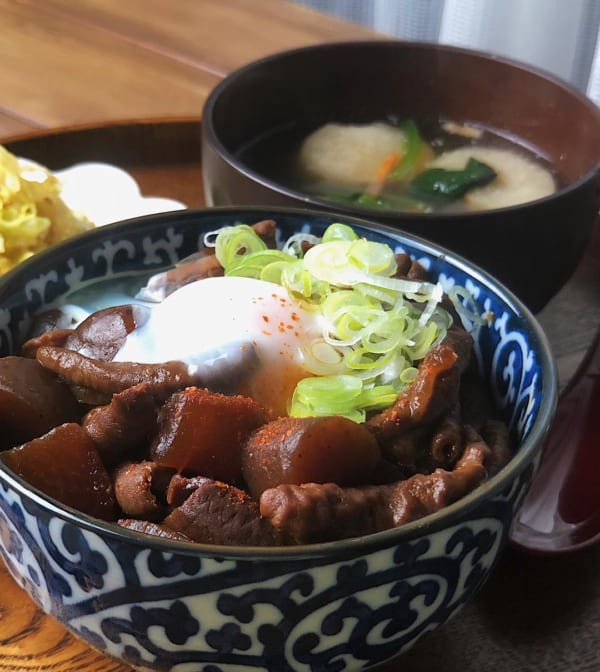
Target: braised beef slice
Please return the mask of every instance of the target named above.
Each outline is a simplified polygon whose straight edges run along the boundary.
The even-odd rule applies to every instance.
[[[148,364],[132,362],[110,362],[94,359],[65,348],[51,347],[39,347],[36,353],[36,358],[42,365],[62,378],[74,389],[81,391],[89,390],[105,395],[111,395],[143,382],[147,382],[152,388],[153,396],[165,398],[176,390],[198,382],[197,377],[189,374],[187,366],[182,362],[177,361],[155,364]]]
[[[487,478],[486,462],[490,455],[490,450],[481,440],[467,445],[463,454],[452,471],[437,468],[431,475],[417,474],[406,480],[391,486],[389,505],[392,511],[393,525],[398,526],[438,511],[473,490]]]
[[[105,464],[112,465],[123,459],[140,446],[148,444],[157,429],[159,405],[152,391],[152,386],[148,383],[141,383],[112,396],[110,403],[91,409],[83,418],[82,425],[95,443]]]
[[[487,477],[486,462],[490,458],[491,452],[484,442],[478,439],[468,445],[453,471],[438,469],[429,475],[417,474],[405,480],[387,485],[344,488],[332,483],[322,484],[281,485],[264,492],[260,499],[260,513],[273,524],[286,544],[307,544],[373,533],[409,522],[435,512],[460,498],[475,488]]]
[[[276,249],[277,245],[277,241],[276,236],[277,228],[275,220],[271,219],[265,219],[253,224],[252,228],[256,233],[270,249]]]
[[[112,483],[93,441],[79,424],[67,423],[53,429],[42,437],[34,439],[20,446],[4,452],[0,457],[8,467],[34,487],[64,504],[92,516],[107,520],[114,520],[116,509]]]
[[[153,462],[145,460],[140,462],[123,464],[116,469],[113,475],[113,481],[116,500],[123,513],[127,516],[151,521],[158,520],[166,514],[166,491],[174,470],[160,466]]]
[[[0,359],[0,438],[0,449],[7,449],[44,434],[56,426],[68,422],[79,420],[86,409],[79,404],[68,387],[55,374],[41,366],[36,360],[23,357],[7,356]]]
[[[439,419],[428,424],[418,425],[391,437],[383,446],[385,458],[400,469],[405,477],[418,473],[430,473],[438,467],[448,469],[452,468],[462,453],[464,446],[462,431],[462,427],[457,414],[453,412]]]
[[[388,491],[390,487],[386,485],[357,488],[343,488],[334,483],[306,483],[301,485],[283,484],[265,491],[260,498],[260,513],[269,520],[281,537],[282,543],[289,545],[315,543],[368,534],[391,527],[392,523],[391,513],[387,504]]]
[[[417,281],[425,281],[429,280],[429,274],[427,270],[417,261],[412,261],[410,266],[406,274],[407,279]]]
[[[233,379],[239,384],[239,379],[249,374],[258,361],[253,347],[240,348],[220,366],[215,366],[210,362],[196,366],[192,374],[184,361],[169,361],[162,363],[148,363],[109,361],[104,361],[88,357],[78,352],[58,347],[44,346],[37,349],[36,358],[44,366],[65,380],[81,402],[91,404],[108,403],[111,395],[143,382],[150,384],[154,397],[165,399],[173,393],[184,388],[196,385],[226,392]]]
[[[188,477],[175,473],[169,481],[165,495],[165,499],[168,505],[174,508],[180,506],[197,488],[206,478],[201,476]]]
[[[195,478],[192,493],[163,520],[163,525],[177,532],[185,535],[196,542],[223,545],[245,545],[266,546],[278,544],[277,535],[269,522],[260,515],[258,504],[243,491],[233,486],[211,479]]]
[[[458,409],[455,410],[435,424],[430,442],[430,448],[428,452],[428,464],[424,470],[426,472],[431,471],[431,467],[441,467],[447,469],[451,469],[462,453],[463,445],[461,424],[459,418]]]
[[[387,448],[398,435],[417,425],[429,423],[441,417],[458,404],[461,378],[463,372],[470,362],[472,354],[472,337],[461,328],[451,328],[440,345],[432,349],[420,363],[415,381],[401,393],[396,401],[392,406],[367,420],[367,426],[375,435],[385,454]]]
[[[140,292],[140,297],[152,301],[159,302],[181,287],[192,282],[211,277],[224,276],[224,270],[214,253],[214,247],[203,249],[181,261],[173,268],[152,276],[145,287]],[[276,224],[274,220],[263,220],[251,225],[255,232],[271,250],[276,248]]]
[[[394,277],[401,278],[405,278],[412,264],[412,260],[409,254],[405,253],[395,253],[396,268],[396,272]]]
[[[480,441],[484,442],[489,448],[491,453],[486,463],[486,467],[488,471],[489,475],[493,475],[508,463],[512,456],[513,449],[508,427],[504,422],[496,419],[489,419],[484,424],[478,434],[469,427],[464,428],[469,440],[473,442]]]
[[[38,336],[33,337],[24,342],[21,348],[20,356],[29,358],[35,358],[38,347],[47,346],[64,347],[66,341],[73,331],[73,329],[56,329],[54,330],[48,331]]]
[[[405,476],[409,476],[419,471],[419,465],[425,463],[431,439],[431,425],[423,425],[409,428],[394,435],[390,436],[388,440],[382,443],[382,451],[386,459],[400,468]]]
[[[147,300],[158,302],[163,300],[178,289],[189,283],[211,277],[224,276],[224,270],[217,258],[212,251],[203,250],[173,268],[154,275],[140,293],[141,297]]]
[[[183,534],[177,532],[159,523],[148,521],[133,519],[128,519],[124,518],[117,521],[118,525],[139,532],[163,538],[166,538],[181,541],[192,541]]]

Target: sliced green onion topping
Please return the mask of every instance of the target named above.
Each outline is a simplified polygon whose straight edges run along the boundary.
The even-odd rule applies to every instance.
[[[337,286],[352,286],[362,281],[368,282],[371,274],[389,276],[396,272],[396,264],[393,252],[387,245],[362,239],[358,239],[353,241],[339,240],[323,243],[313,247],[307,251],[304,257],[304,263],[307,269],[318,278]]]
[[[246,254],[234,255],[232,264],[225,268],[225,275],[230,276],[240,276],[260,279],[262,272],[272,264],[276,262],[280,263],[296,262],[295,258],[279,250],[266,249]]]
[[[291,404],[290,415],[297,417],[303,417],[319,415],[341,415],[357,422],[364,422],[367,410],[376,410],[385,408],[391,405],[397,397],[397,391],[392,385],[385,385],[369,387],[361,380],[350,375],[336,375],[329,376],[306,378],[299,382],[294,392]]]
[[[303,365],[309,376],[299,382],[293,395],[289,412],[291,416],[342,415],[362,423],[368,411],[390,406],[401,391],[415,380],[418,364],[430,350],[442,341],[452,323],[452,315],[441,306],[443,292],[440,284],[395,277],[397,267],[394,251],[387,245],[358,237],[351,227],[336,222],[326,229],[321,239],[303,232],[290,237],[280,250],[270,250],[248,225],[226,227],[210,234],[217,255],[227,274],[257,278],[281,285],[306,308],[321,315],[322,334],[305,348]],[[464,287],[454,287],[449,296],[459,311],[474,324],[484,323],[469,292]]]
[[[254,231],[250,226],[242,224],[235,226],[222,228],[216,238],[215,247],[215,251],[217,258],[227,273],[230,267],[240,262],[242,257],[267,249],[267,245]]]
[[[350,241],[358,239],[358,235],[356,233],[350,226],[340,223],[333,223],[326,229],[320,242],[330,242],[334,240],[345,240]]]
[[[478,312],[478,307],[471,293],[464,286],[454,285],[448,292],[448,296],[461,317],[470,323],[475,326],[484,326],[488,321],[485,315]]]

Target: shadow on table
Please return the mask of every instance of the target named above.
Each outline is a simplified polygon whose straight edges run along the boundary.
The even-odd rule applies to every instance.
[[[439,630],[427,636],[398,660],[396,666],[388,666],[385,671],[412,672],[439,670],[446,672],[477,672],[491,670],[495,672],[598,672],[600,668],[600,545],[571,555],[547,557],[530,555],[511,548],[504,553],[493,575],[476,599]]]

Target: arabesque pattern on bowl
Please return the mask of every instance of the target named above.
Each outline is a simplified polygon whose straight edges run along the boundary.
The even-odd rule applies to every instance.
[[[264,669],[270,672],[360,669],[392,657],[452,616],[481,586],[491,570],[504,543],[507,523],[524,490],[522,481],[478,509],[464,521],[423,537],[363,555],[351,555],[340,560],[244,559],[193,556],[148,549],[141,545],[124,546],[120,541],[73,525],[22,497],[0,482],[0,550],[13,576],[45,611],[55,616],[92,645],[140,669],[218,672]],[[352,655],[338,653],[349,642]]]

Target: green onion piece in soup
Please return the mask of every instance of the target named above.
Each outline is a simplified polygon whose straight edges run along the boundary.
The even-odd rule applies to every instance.
[[[365,193],[355,193],[350,195],[338,194],[330,194],[318,196],[321,198],[343,204],[354,205],[366,208],[403,212],[427,212],[431,211],[431,207],[419,200],[404,195],[388,194],[375,196]]]
[[[419,212],[426,212],[430,211],[430,207],[421,201],[408,196],[389,194],[374,196],[364,193],[359,195],[355,198],[354,203],[363,207],[396,211]]]
[[[422,140],[416,123],[411,119],[404,121],[400,128],[405,136],[405,151],[404,155],[397,165],[390,173],[390,179],[400,181],[406,179],[414,170],[420,154],[422,146]]]
[[[439,200],[450,201],[459,199],[472,189],[483,186],[491,182],[496,176],[496,172],[488,165],[471,157],[463,170],[450,170],[439,168],[432,168],[424,171],[416,176],[411,182],[409,188],[409,194],[415,198],[425,200]]]

